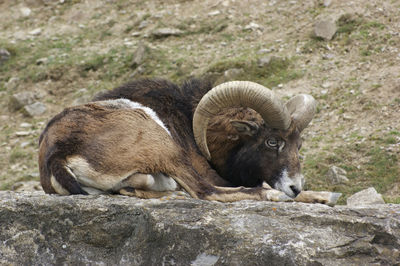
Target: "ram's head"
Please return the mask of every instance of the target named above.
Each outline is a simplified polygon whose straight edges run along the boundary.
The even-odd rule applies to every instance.
[[[220,175],[235,185],[250,186],[260,186],[265,182],[274,188],[284,192],[289,196],[294,197],[303,189],[304,179],[300,168],[299,151],[302,142],[300,134],[313,118],[316,108],[316,102],[312,96],[303,94],[291,98],[288,102],[284,103],[274,95],[272,91],[256,83],[243,81],[235,81],[222,84],[212,89],[203,97],[195,111],[193,123],[193,130],[196,142],[201,152],[214,166]]]

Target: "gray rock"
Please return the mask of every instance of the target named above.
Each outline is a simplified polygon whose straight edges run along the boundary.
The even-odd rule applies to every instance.
[[[332,184],[341,184],[346,183],[349,181],[347,177],[346,178],[347,172],[343,169],[341,168],[336,166],[332,166],[328,171],[326,175],[328,181]]]
[[[143,43],[139,43],[138,47],[135,51],[133,55],[132,63],[131,66],[132,68],[136,68],[140,65],[145,61],[147,57],[147,53],[149,48]]]
[[[35,99],[35,95],[33,92],[29,91],[24,91],[26,92],[22,92],[14,94],[10,97],[10,98],[8,106],[11,111],[16,111],[27,105],[34,103]]]
[[[386,205],[362,207],[337,206],[333,208],[318,204],[262,202],[246,201],[228,204],[191,199],[175,200],[143,200],[120,196],[67,196],[45,195],[39,192],[31,193],[19,193],[0,191],[0,255],[0,265],[176,265],[377,265],[392,265],[398,263],[400,256],[400,205]]]
[[[322,19],[316,22],[314,26],[314,32],[315,36],[322,38],[326,40],[331,40],[335,34],[337,30],[337,27],[335,21],[332,19],[326,18],[328,19]]]
[[[152,32],[152,36],[156,38],[162,38],[172,36],[179,36],[185,33],[181,30],[174,28],[160,28],[158,29],[157,29]]]
[[[46,105],[41,102],[35,102],[35,103],[28,105],[24,106],[23,111],[24,109],[24,112],[27,116],[32,117],[38,116],[44,113],[47,109]]]
[[[49,60],[48,58],[40,58],[36,60],[36,65],[47,64]]]
[[[5,49],[1,48],[0,49],[0,65],[2,65],[2,64],[10,59],[11,55],[9,51]]]
[[[32,11],[30,8],[26,7],[22,7],[21,6],[20,11],[23,17],[29,17],[31,15]]]
[[[263,27],[262,27],[258,24],[254,22],[252,22],[250,23],[244,27],[244,30],[254,30],[252,31],[259,30],[263,30]]]
[[[91,99],[90,95],[83,95],[77,98],[72,102],[72,106],[75,106],[85,104],[91,101]]]
[[[370,205],[381,204],[385,204],[381,194],[377,193],[377,192],[374,187],[370,187],[370,188],[360,191],[351,196],[347,199],[347,205],[350,206],[361,206]]]
[[[41,185],[39,181],[22,181],[20,182],[16,182],[11,188],[12,191],[19,192],[30,192],[41,191],[44,193],[42,189]]]
[[[224,72],[224,76],[226,80],[233,80],[237,78],[237,77],[243,73],[244,73],[244,70],[243,69],[233,68],[234,69],[229,69]]]
[[[41,28],[37,28],[29,32],[30,35],[37,36],[41,34],[42,33],[42,29]]]
[[[266,67],[270,65],[273,61],[285,60],[286,59],[276,56],[267,56],[265,57],[259,58],[257,62],[258,66],[261,67]]]
[[[332,3],[332,0],[324,0],[323,3],[323,4],[325,7],[329,7]]]
[[[141,30],[147,27],[148,25],[148,21],[144,20],[145,21],[141,21],[138,27],[139,30]]]
[[[12,79],[11,77],[5,85],[5,88],[9,91],[15,90],[19,85],[19,81],[21,80],[17,77],[12,77]]]

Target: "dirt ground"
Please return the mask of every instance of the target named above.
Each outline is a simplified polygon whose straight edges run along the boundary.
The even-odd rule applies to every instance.
[[[10,189],[16,181],[39,180],[37,164],[38,138],[46,122],[54,115],[67,106],[88,101],[97,92],[115,87],[131,79],[145,76],[162,77],[179,82],[193,76],[213,76],[218,82],[233,79],[246,79],[262,83],[284,98],[300,93],[310,93],[319,101],[317,116],[303,134],[303,167],[309,189],[338,191],[344,193],[343,201],[354,192],[372,186],[382,193],[386,201],[400,203],[400,2],[395,0],[378,1],[374,0],[333,0],[249,1],[229,0],[209,1],[171,0],[164,1],[84,0],[0,0],[0,47],[11,53],[8,59],[0,64],[0,189]],[[10,103],[12,95],[28,91],[33,92],[35,100],[43,103],[48,109],[42,114],[30,118],[21,110],[11,110]],[[335,21],[337,28],[336,33],[330,41],[314,36],[314,25],[321,20]],[[330,184],[325,175],[332,165],[346,169],[349,182],[342,184]],[[135,60],[139,45],[146,45],[143,57]],[[176,32],[161,36],[155,33],[163,27]],[[269,58],[277,59],[263,65],[259,62]]]

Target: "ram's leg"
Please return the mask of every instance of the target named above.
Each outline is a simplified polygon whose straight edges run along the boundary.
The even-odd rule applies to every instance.
[[[253,188],[237,187],[233,188],[229,187],[215,187],[216,191],[211,194],[206,196],[205,199],[210,200],[215,200],[225,202],[230,202],[242,200],[258,200],[279,201],[293,201],[293,199],[289,197],[283,192],[278,190],[260,187]]]
[[[191,151],[190,154],[192,164],[193,162],[193,167],[199,174],[201,176],[209,183],[212,185],[218,186],[229,187],[233,185],[218,175],[218,174],[210,165],[208,161],[203,156],[199,154],[195,151]]]
[[[121,188],[118,193],[122,195],[136,197],[144,199],[159,198],[166,196],[170,196],[174,193],[171,191],[163,191],[165,192],[157,191],[149,191],[138,189],[137,189],[130,187],[124,187],[126,188]]]
[[[331,206],[335,205],[337,201],[341,195],[341,193],[330,192],[322,191],[302,191],[294,200],[299,202],[308,203],[319,203],[326,204]]]
[[[118,192],[120,194],[128,196],[133,196],[135,197],[148,199],[149,198],[158,198],[166,196],[171,196],[173,191],[179,188],[177,184],[173,179],[162,174],[148,174],[136,173],[131,175],[127,178],[121,181],[113,190]]]

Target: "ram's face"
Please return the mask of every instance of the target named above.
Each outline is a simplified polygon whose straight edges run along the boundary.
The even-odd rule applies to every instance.
[[[289,129],[285,131],[268,128],[265,124],[259,125],[257,123],[249,121],[232,121],[232,124],[237,131],[238,135],[237,146],[230,154],[227,161],[227,174],[233,181],[234,185],[255,186],[260,186],[264,181],[274,188],[283,191],[290,197],[294,197],[302,190],[304,182],[304,178],[301,171],[299,156],[299,150],[301,147],[301,141],[300,134],[294,123]]]

